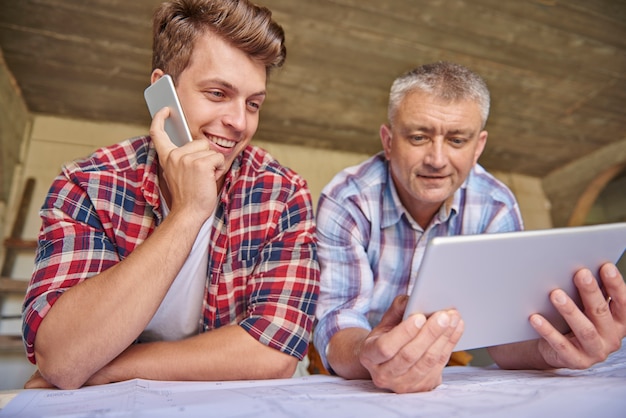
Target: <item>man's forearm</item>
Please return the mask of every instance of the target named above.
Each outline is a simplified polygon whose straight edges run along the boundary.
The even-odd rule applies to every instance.
[[[364,340],[369,334],[368,330],[360,328],[347,328],[336,333],[331,339],[329,345],[327,359],[331,367],[336,374],[347,379],[370,379],[369,371],[361,364],[359,356],[360,352],[360,348]]]
[[[498,346],[488,347],[488,352],[494,361],[500,368],[507,369],[524,369],[528,370],[533,369],[548,369],[550,367],[541,356],[539,352],[538,345],[539,340],[531,340],[522,342],[503,345]]]
[[[244,329],[237,325],[230,325],[179,341],[146,343],[133,345],[112,362],[89,379],[88,384],[102,384],[136,378],[156,380],[200,381],[240,380],[257,379],[288,378],[292,376],[297,365],[298,359],[261,343],[248,334]]]
[[[63,388],[79,387],[93,374],[116,357],[134,341],[153,316],[187,256],[196,235],[195,225],[168,218],[147,240],[135,249],[128,258],[107,270],[67,290],[52,307],[42,322],[36,337],[35,348],[37,363],[42,374],[50,383]]]

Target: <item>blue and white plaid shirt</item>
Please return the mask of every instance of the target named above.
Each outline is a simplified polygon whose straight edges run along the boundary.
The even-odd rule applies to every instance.
[[[327,369],[326,350],[329,340],[339,330],[354,327],[369,329],[376,326],[397,295],[410,293],[428,241],[436,236],[462,235],[516,231],[524,228],[517,201],[509,189],[479,165],[475,166],[464,183],[442,207],[426,230],[420,227],[402,206],[394,185],[383,153],[379,153],[359,165],[342,170],[322,191],[317,212],[318,254],[321,271],[320,295],[316,312],[317,322],[315,328],[314,343]]]

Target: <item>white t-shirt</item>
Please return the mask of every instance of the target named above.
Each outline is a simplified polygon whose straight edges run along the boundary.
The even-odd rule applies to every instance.
[[[163,341],[171,341],[180,340],[200,333],[202,329],[202,308],[207,277],[208,249],[211,227],[215,214],[205,221],[198,234],[188,257],[169,289],[159,308],[139,338],[140,342]],[[169,209],[162,198],[164,219],[169,213]]]

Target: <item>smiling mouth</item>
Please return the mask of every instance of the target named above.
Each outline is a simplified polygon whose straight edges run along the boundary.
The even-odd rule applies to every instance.
[[[234,141],[229,140],[222,138],[213,136],[209,136],[208,138],[210,142],[222,148],[232,149],[237,143]]]
[[[441,180],[446,178],[449,176],[434,176],[422,175],[418,175],[418,177],[428,180]]]

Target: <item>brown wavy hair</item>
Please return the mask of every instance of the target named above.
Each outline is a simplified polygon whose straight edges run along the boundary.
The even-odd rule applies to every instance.
[[[268,77],[272,69],[283,66],[286,56],[284,29],[272,19],[272,14],[270,10],[246,0],[171,0],[161,4],[154,13],[153,24],[153,48],[152,69],[161,69],[175,80],[189,64],[196,39],[208,31],[220,37],[255,60],[264,63]]]

